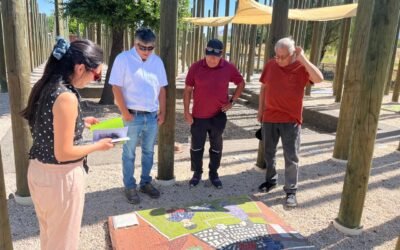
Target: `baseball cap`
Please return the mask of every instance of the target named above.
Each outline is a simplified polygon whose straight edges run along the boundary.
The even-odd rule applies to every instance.
[[[220,40],[216,39],[212,39],[208,41],[207,46],[205,50],[206,55],[210,55],[221,56],[223,49],[223,44]]]

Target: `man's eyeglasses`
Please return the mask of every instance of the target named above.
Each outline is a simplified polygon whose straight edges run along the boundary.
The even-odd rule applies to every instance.
[[[153,46],[144,46],[138,43],[137,45],[138,45],[139,50],[144,51],[150,51],[154,50],[155,47]]]
[[[223,50],[222,49],[218,49],[209,47],[206,47],[206,52],[213,52],[217,54],[221,53]]]
[[[291,55],[289,54],[285,56],[279,56],[275,55],[274,57],[277,61],[278,60],[282,61],[286,59]]]
[[[90,71],[93,75],[94,81],[99,81],[101,80],[102,72],[100,71],[99,73],[97,72],[93,69],[90,70]]]

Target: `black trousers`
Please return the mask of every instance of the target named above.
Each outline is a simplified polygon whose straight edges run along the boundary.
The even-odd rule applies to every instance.
[[[214,178],[218,177],[217,171],[220,165],[222,155],[223,143],[222,135],[226,125],[227,118],[225,113],[222,112],[213,117],[205,119],[195,118],[191,127],[191,147],[190,151],[191,159],[191,170],[195,172],[195,174],[201,175],[203,172],[203,157],[206,138],[208,133],[210,143],[209,156],[210,156],[209,171],[209,177]]]

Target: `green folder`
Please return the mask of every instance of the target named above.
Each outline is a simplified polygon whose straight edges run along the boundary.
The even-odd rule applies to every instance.
[[[121,117],[117,117],[117,118],[108,119],[100,122],[91,126],[90,129],[90,131],[99,130],[111,129],[122,128],[124,127],[124,123]]]

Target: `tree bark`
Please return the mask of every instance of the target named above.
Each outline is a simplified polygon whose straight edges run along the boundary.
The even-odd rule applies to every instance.
[[[161,43],[160,46],[161,52],[160,56],[164,63],[166,70],[168,83],[167,90],[166,113],[165,123],[159,127],[158,148],[158,174],[157,178],[160,180],[170,180],[174,179],[174,152],[175,130],[175,119],[176,83],[175,85],[176,44],[177,16],[178,0],[169,0],[167,4],[166,1],[161,1],[160,14],[161,12],[160,21],[160,39]]]
[[[399,235],[395,249],[396,250],[400,250],[400,237]]]
[[[123,44],[124,29],[122,28],[113,27],[112,30],[112,45],[109,59],[108,68],[106,75],[105,83],[103,89],[101,98],[99,102],[101,104],[114,104],[114,98],[112,90],[112,86],[109,83],[109,79],[112,67],[115,59],[117,55],[123,51],[124,42]]]
[[[365,56],[367,51],[367,47],[372,13],[372,8],[374,0],[362,0],[358,2],[357,15],[349,57],[348,64],[345,74],[343,97],[341,103],[334,149],[333,157],[338,159],[347,160],[351,136],[353,132],[353,122],[357,110],[362,72],[362,68],[365,61]]]
[[[372,20],[370,28],[365,64],[364,64],[361,72],[361,80],[359,104],[355,119],[352,135],[351,144],[346,172],[339,213],[337,222],[347,228],[353,229],[360,228],[361,219],[367,190],[373,154],[379,116],[388,69],[391,54],[393,51],[393,41],[395,38],[397,25],[399,20],[400,8],[400,1],[396,0],[388,0],[384,1],[374,1]],[[363,6],[359,5],[360,11],[363,11]],[[360,39],[359,37],[354,37],[354,41]]]
[[[334,86],[335,92],[334,90],[335,96],[335,102],[340,102],[341,100],[343,88],[344,75],[346,66],[349,36],[350,34],[351,18],[346,18],[348,19],[342,20],[341,33],[341,35],[339,45],[338,58],[337,56],[335,75],[333,86]]]
[[[2,159],[1,150],[0,148],[0,249],[5,250],[13,250],[11,232],[10,228],[8,212],[7,199],[5,186],[4,175]]]
[[[32,143],[32,139],[27,121],[20,116],[20,112],[26,107],[30,90],[30,63],[28,43],[26,41],[28,40],[27,21],[25,7],[26,9],[25,1],[14,0],[3,1],[2,11],[4,19],[4,32],[8,35],[5,40],[5,45],[8,81],[9,85],[9,97],[11,113],[13,139],[15,162],[17,186],[16,194],[22,197],[26,197],[30,196],[27,180],[28,158],[28,154]]]
[[[64,22],[62,18],[61,8],[63,0],[55,0],[54,5],[55,3],[55,20],[56,36],[64,36],[65,32],[64,31]]]

